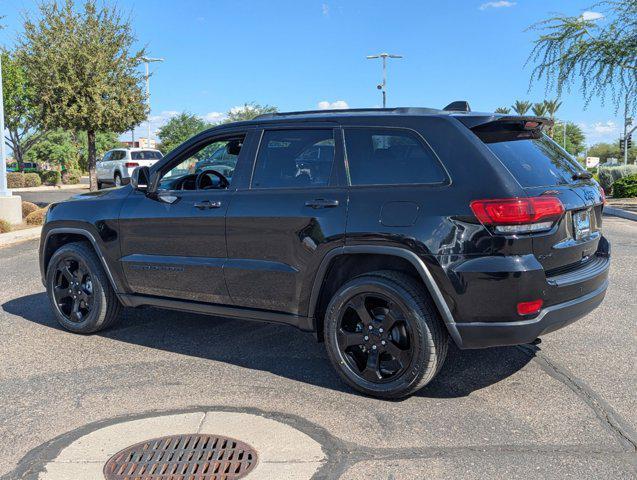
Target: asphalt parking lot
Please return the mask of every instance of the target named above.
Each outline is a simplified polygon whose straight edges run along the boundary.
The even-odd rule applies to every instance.
[[[37,478],[47,461],[78,436],[102,426],[162,413],[213,412],[241,412],[276,420],[303,432],[321,445],[325,457],[314,477],[327,479],[554,478],[636,478],[637,374],[637,222],[606,216],[604,229],[613,246],[611,284],[606,300],[595,312],[569,327],[544,337],[539,345],[471,351],[452,350],[439,376],[417,395],[399,402],[381,401],[356,394],[341,383],[329,364],[323,348],[311,335],[287,327],[149,309],[124,311],[122,322],[112,329],[93,336],[79,336],[61,330],[55,321],[39,278],[36,240],[0,249],[0,460],[1,480]]]

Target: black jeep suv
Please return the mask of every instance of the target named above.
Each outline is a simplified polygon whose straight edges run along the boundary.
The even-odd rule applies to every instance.
[[[56,317],[67,330],[88,334],[110,326],[119,316],[121,307],[150,306],[293,325],[324,340],[333,366],[349,385],[367,394],[388,398],[405,397],[427,384],[443,366],[449,339],[462,349],[524,344],[579,319],[601,304],[607,288],[609,244],[601,233],[604,193],[590,175],[543,132],[549,122],[542,118],[416,108],[277,113],[250,121],[219,126],[195,136],[152,166],[137,169],[129,186],[79,195],[49,208],[40,247],[41,273]],[[219,152],[223,148],[223,173],[210,158]]]

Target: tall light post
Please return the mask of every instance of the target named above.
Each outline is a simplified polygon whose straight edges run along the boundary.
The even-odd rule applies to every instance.
[[[2,61],[0,55],[0,196],[11,196],[12,193],[7,189],[6,164],[6,156],[4,136],[5,127],[4,120],[4,112],[2,80]]]
[[[383,108],[386,108],[386,84],[387,76],[386,72],[387,66],[387,58],[394,58],[398,59],[403,57],[402,55],[398,55],[385,53],[381,53],[376,55],[370,55],[365,58],[369,59],[373,59],[382,58],[382,64],[383,78],[382,83],[377,85],[377,88],[382,91]]]
[[[146,94],[148,110],[148,126],[147,124],[148,131],[147,144],[147,148],[150,148],[151,134],[151,129],[150,114],[151,110],[150,99],[150,84],[149,80],[150,76],[150,72],[149,67],[150,63],[161,62],[165,60],[161,58],[144,57],[141,59],[145,62],[146,76],[145,74],[146,86]]]

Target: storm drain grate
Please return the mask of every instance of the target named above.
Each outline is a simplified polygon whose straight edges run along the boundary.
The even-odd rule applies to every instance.
[[[109,459],[104,468],[105,480],[234,480],[242,478],[253,469],[257,461],[256,451],[245,443],[226,437],[201,434],[188,434],[163,437],[142,442],[124,449]]]

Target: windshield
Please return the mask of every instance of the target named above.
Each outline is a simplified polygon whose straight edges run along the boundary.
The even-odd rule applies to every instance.
[[[576,182],[575,176],[580,175],[585,170],[548,136],[536,130],[534,131],[524,130],[520,127],[513,129],[510,123],[496,126],[491,125],[473,130],[476,134],[507,168],[522,186],[526,188],[565,185]]]

